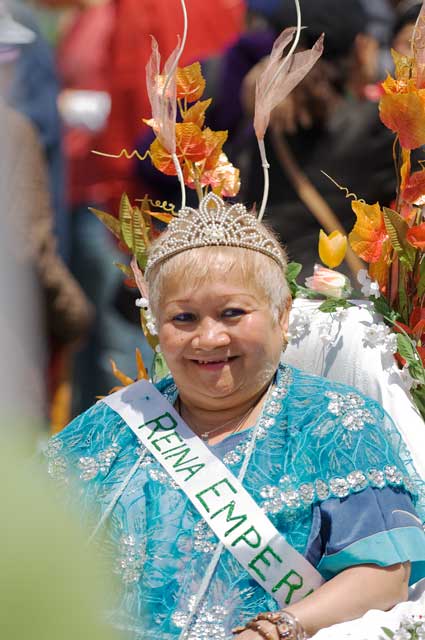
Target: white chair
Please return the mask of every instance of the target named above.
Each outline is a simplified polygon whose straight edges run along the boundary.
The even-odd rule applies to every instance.
[[[291,313],[289,331],[289,344],[281,360],[305,371],[323,376],[355,387],[370,397],[379,401],[393,419],[409,450],[418,473],[425,481],[425,423],[413,403],[409,391],[409,376],[398,368],[393,356],[394,338],[384,325],[380,316],[374,312],[371,304],[363,301],[355,302],[356,306],[343,311],[330,314],[319,311],[320,302],[303,299],[295,299]],[[383,626],[396,631],[402,618],[407,615],[425,615],[425,579],[410,589],[409,601],[398,605],[388,612],[372,610],[357,620],[332,626],[317,633],[313,640],[382,640],[386,637],[382,630]]]

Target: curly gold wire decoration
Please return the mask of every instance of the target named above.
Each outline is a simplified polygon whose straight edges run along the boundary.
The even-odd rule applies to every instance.
[[[356,194],[348,191],[350,190],[346,187],[341,186],[338,182],[321,169],[321,173],[325,176],[336,186],[342,191],[344,191],[346,195],[345,196],[346,199],[352,198],[357,201],[363,204],[367,204],[365,200],[361,198],[358,198]]]
[[[158,199],[157,200],[153,200],[149,198],[143,198],[145,199],[138,198],[140,199],[135,199],[136,202],[140,202],[141,203],[146,202],[150,204],[151,206],[159,208],[165,212],[176,215],[175,214],[175,206],[173,203],[169,203],[166,201],[162,201]]]
[[[132,152],[128,152],[128,150],[124,148],[117,154],[111,154],[95,150],[91,150],[92,153],[100,156],[119,159],[123,157],[129,160],[136,157],[143,162],[150,154],[149,149],[142,157],[137,150],[133,150]]]

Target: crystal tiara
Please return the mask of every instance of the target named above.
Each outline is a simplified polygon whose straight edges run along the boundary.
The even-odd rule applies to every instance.
[[[284,253],[278,243],[267,231],[254,215],[250,214],[242,204],[227,205],[219,196],[211,192],[202,199],[198,209],[186,207],[179,211],[178,217],[174,218],[169,224],[167,230],[156,244],[152,248],[147,261],[145,272],[146,276],[159,263],[181,252],[192,249],[210,246],[229,246],[249,249],[263,253],[275,261],[284,272],[286,268],[286,262]]]

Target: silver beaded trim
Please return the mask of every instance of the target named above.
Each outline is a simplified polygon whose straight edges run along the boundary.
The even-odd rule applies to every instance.
[[[306,483],[301,485],[296,489],[291,486],[291,480],[289,476],[285,476],[280,480],[279,485],[266,485],[260,490],[260,495],[263,499],[262,508],[266,513],[278,513],[284,510],[292,510],[331,498],[344,498],[353,493],[359,492],[369,487],[382,489],[386,486],[404,486],[409,491],[415,494],[415,489],[410,479],[404,475],[396,466],[388,465],[381,469],[371,468],[366,473],[360,470],[354,470],[344,477],[333,477],[326,482],[322,480],[317,480],[313,483]]]
[[[150,253],[146,266],[145,275],[159,263],[181,252],[192,249],[209,246],[227,246],[238,247],[258,251],[270,257],[285,271],[286,267],[283,253],[278,243],[271,238],[265,233],[264,228],[257,220],[242,204],[235,204],[229,207],[221,198],[211,192],[201,200],[198,211],[188,206],[181,210],[176,218],[170,222],[161,242]]]

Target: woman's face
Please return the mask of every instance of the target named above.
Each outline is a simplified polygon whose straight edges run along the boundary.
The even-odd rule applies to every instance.
[[[226,271],[225,265],[219,261],[207,281],[194,288],[182,279],[167,283],[162,298],[159,322],[159,337],[161,348],[183,400],[203,409],[226,409],[247,401],[255,396],[268,384],[276,369],[280,358],[283,331],[287,328],[287,313],[283,314],[279,322],[274,321],[268,302],[255,289],[247,287],[237,270]]]

